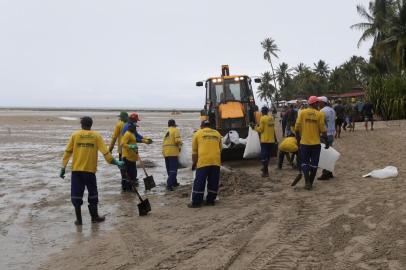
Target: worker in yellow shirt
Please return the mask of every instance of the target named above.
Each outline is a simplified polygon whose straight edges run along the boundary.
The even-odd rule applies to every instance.
[[[95,131],[91,131],[93,120],[89,117],[83,117],[80,122],[82,129],[73,133],[70,138],[64,153],[60,175],[61,179],[65,177],[65,169],[71,156],[73,155],[72,163],[71,184],[71,201],[75,208],[76,218],[75,225],[82,225],[81,206],[83,202],[82,198],[86,187],[88,191],[88,206],[92,223],[104,222],[105,218],[98,215],[98,195],[96,175],[98,156],[98,150],[102,153],[105,159],[108,163],[116,165],[120,168],[125,164],[121,161],[116,161],[108,150],[101,135]]]
[[[121,147],[120,142],[122,135],[122,131],[124,126],[127,121],[128,123],[128,113],[123,111],[118,115],[119,119],[116,124],[113,133],[111,137],[111,140],[109,148],[109,151],[111,154],[117,141],[119,158],[120,162],[122,159],[122,151]],[[124,186],[125,176],[125,171],[123,168],[121,171],[120,169],[121,175],[121,181],[122,187]]]
[[[133,191],[133,186],[138,186],[137,174],[136,161],[139,159],[137,142],[135,134],[136,134],[136,124],[129,121],[128,129],[125,133],[121,139],[122,156],[125,166],[126,179],[124,180],[124,184],[122,187],[122,191]]]
[[[173,191],[173,188],[179,186],[179,184],[177,181],[178,158],[182,144],[179,128],[178,130],[175,120],[171,119],[168,122],[168,129],[163,139],[163,148],[162,152],[165,159],[165,163],[168,176],[167,181],[167,187],[166,185],[167,190]]]
[[[295,129],[300,136],[300,151],[302,172],[305,179],[305,189],[311,190],[317,171],[319,160],[321,147],[320,142],[320,134],[326,140],[326,148],[329,148],[325,124],[325,118],[323,113],[317,110],[319,99],[315,96],[311,96],[308,100],[309,107],[301,111],[296,122]]]
[[[264,106],[261,110],[262,115],[259,122],[259,125],[254,128],[260,134],[261,150],[261,161],[263,166],[261,169],[262,173],[262,177],[269,177],[268,167],[271,154],[272,147],[275,147],[276,138],[275,131],[275,123],[274,118],[270,115],[268,115],[269,111],[268,107]]]
[[[193,162],[192,169],[196,169],[196,174],[193,186],[192,195],[192,202],[187,206],[193,208],[202,207],[204,192],[207,180],[207,190],[206,205],[214,205],[218,190],[219,184],[221,160],[221,149],[222,147],[221,136],[219,132],[210,128],[210,122],[206,120],[201,123],[201,129],[195,132],[192,139],[192,158]]]

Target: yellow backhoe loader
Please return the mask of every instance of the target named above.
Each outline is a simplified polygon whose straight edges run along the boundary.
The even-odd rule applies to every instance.
[[[246,75],[230,75],[229,66],[224,64],[221,69],[221,76],[209,78],[205,81],[196,82],[196,86],[200,87],[205,86],[206,90],[206,95],[204,108],[201,112],[200,121],[209,120],[212,128],[220,132],[223,137],[227,136],[231,131],[234,135],[238,133],[239,138],[244,139],[248,136],[248,132],[250,123],[258,123],[260,116],[257,105],[255,103],[254,96],[251,83],[252,81],[250,77]],[[222,160],[237,160],[242,159],[245,147],[244,143],[232,143],[228,147],[223,149],[222,154]],[[256,84],[262,81],[258,78],[253,80]]]

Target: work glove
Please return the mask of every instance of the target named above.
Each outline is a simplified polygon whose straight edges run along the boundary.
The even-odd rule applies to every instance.
[[[125,164],[124,161],[119,161],[114,158],[113,159],[111,163],[112,164],[118,166],[119,169],[124,169]]]
[[[328,137],[324,136],[322,138],[325,144],[325,149],[328,149],[330,146],[330,144],[328,140]]]
[[[148,144],[152,144],[153,142],[153,140],[149,138],[147,138],[146,140],[145,138],[145,143]]]
[[[137,144],[129,144],[128,146],[130,150],[132,150],[137,151],[138,149],[138,148]]]
[[[61,168],[60,172],[59,177],[63,179],[65,178],[65,168]]]

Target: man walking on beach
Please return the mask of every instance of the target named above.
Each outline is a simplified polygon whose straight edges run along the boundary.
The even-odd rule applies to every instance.
[[[206,205],[214,205],[218,190],[220,177],[221,155],[222,142],[221,141],[221,136],[219,132],[210,128],[210,122],[206,120],[201,123],[201,129],[194,133],[192,141],[192,158],[193,162],[192,169],[196,169],[196,174],[193,186],[192,195],[192,201],[187,207],[194,208],[202,207],[204,192],[207,180],[207,190]]]
[[[342,102],[339,98],[337,101],[337,103],[334,107],[334,109],[336,116],[335,123],[335,127],[336,131],[335,138],[340,138],[341,132],[342,127],[345,128],[345,125],[343,125],[345,122],[345,108],[342,104]]]
[[[336,115],[335,110],[330,107],[327,97],[323,96],[322,97],[318,97],[320,109],[321,112],[324,113],[325,121],[325,126],[327,130],[327,140],[328,142],[325,141],[325,138],[321,138],[323,143],[327,145],[332,146],[334,140],[335,132],[336,134],[335,123]],[[331,172],[327,170],[323,169],[322,174],[318,179],[319,180],[329,180],[329,179],[334,177],[332,172]]]
[[[269,177],[268,167],[272,148],[275,144],[276,140],[275,129],[275,122],[273,116],[268,115],[269,109],[265,105],[261,110],[262,114],[259,125],[254,129],[260,134],[261,150],[261,161],[263,166],[261,169],[262,173],[262,177]]]
[[[111,139],[109,150],[111,154],[117,141],[118,148],[119,160],[122,161],[122,150],[120,142],[121,142],[122,135],[122,131],[124,127],[124,126],[128,121],[128,113],[123,111],[124,112],[120,112],[119,117],[119,119],[116,124]],[[120,169],[121,175],[121,182],[122,188],[124,187],[125,183],[126,173],[124,169]]]
[[[326,148],[329,148],[326,132],[324,114],[317,110],[318,100],[317,96],[311,96],[308,100],[309,108],[300,111],[295,127],[296,133],[299,133],[300,137],[300,149],[302,172],[305,179],[305,189],[311,190],[317,171],[319,160],[321,147],[320,142],[320,134],[322,134],[326,141]]]
[[[367,132],[368,130],[368,121],[372,122],[371,123],[371,132],[373,129],[374,121],[373,117],[374,111],[373,106],[371,102],[367,101],[364,105],[363,108],[363,113],[365,124],[365,128]]]
[[[162,152],[165,159],[165,163],[168,176],[167,181],[167,187],[166,185],[167,190],[173,191],[173,188],[179,186],[177,179],[178,162],[178,158],[182,144],[179,128],[178,130],[175,120],[171,119],[168,122],[168,129],[164,137],[163,142],[163,148]]]
[[[71,201],[75,208],[76,218],[75,225],[82,225],[81,206],[83,202],[82,198],[86,187],[88,191],[88,206],[92,223],[104,222],[105,218],[98,215],[98,195],[96,175],[95,174],[97,170],[98,150],[102,153],[105,159],[108,163],[116,165],[120,168],[123,166],[123,162],[115,160],[107,148],[100,134],[95,131],[91,131],[93,120],[89,117],[83,117],[80,122],[82,129],[73,133],[70,138],[65,150],[62,163],[60,174],[61,179],[65,177],[65,169],[71,157],[73,154],[71,180]]]

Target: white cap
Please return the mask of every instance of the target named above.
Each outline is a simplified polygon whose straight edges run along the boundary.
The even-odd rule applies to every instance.
[[[328,98],[324,96],[320,96],[322,97],[318,97],[318,100],[325,103],[328,103]]]

